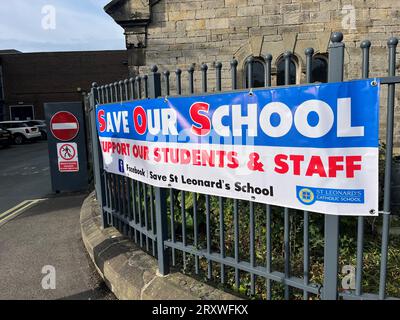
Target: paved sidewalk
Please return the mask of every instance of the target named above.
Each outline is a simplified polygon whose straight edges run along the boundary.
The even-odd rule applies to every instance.
[[[115,299],[97,273],[84,247],[81,236],[79,217],[82,203],[86,195],[80,194],[56,196],[39,203],[0,227],[0,299],[74,299],[78,300],[97,299]],[[42,273],[43,266],[54,266],[56,273],[56,290],[43,290],[42,285],[42,279],[47,275]]]

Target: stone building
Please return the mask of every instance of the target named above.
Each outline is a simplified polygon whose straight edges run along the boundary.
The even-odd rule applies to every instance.
[[[198,91],[200,87],[200,68],[202,63],[207,63],[209,67],[210,92],[215,85],[215,61],[223,63],[223,89],[230,89],[230,61],[235,57],[238,62],[238,87],[246,87],[246,61],[252,55],[256,61],[253,77],[256,85],[263,86],[264,82],[263,74],[266,54],[272,54],[273,85],[282,84],[283,70],[283,53],[287,50],[294,52],[290,70],[292,83],[303,83],[305,78],[305,48],[314,47],[314,81],[325,82],[327,70],[327,52],[331,31],[343,31],[346,46],[345,63],[345,79],[352,79],[361,77],[361,52],[360,45],[363,40],[368,39],[372,42],[371,54],[370,76],[385,76],[387,72],[387,39],[400,34],[400,0],[113,0],[104,9],[125,31],[131,75],[148,72],[148,68],[155,63],[161,71],[171,70],[171,85],[175,83],[174,72],[178,67],[183,70],[182,78],[184,85],[188,75],[186,71],[193,62],[195,69],[195,86]],[[400,140],[400,113],[397,98],[396,103],[395,140],[398,147]],[[385,119],[385,108],[382,108],[381,117]]]

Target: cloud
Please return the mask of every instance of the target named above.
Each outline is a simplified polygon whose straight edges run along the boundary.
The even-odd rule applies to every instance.
[[[118,26],[103,10],[104,5],[110,1],[106,0],[87,0],[83,1],[77,0],[13,0],[12,2],[0,1],[0,49],[16,49],[25,52],[79,50],[98,50],[125,49],[125,43],[123,33],[123,29]],[[42,13],[42,8],[47,5],[53,6],[55,10],[55,29],[43,29],[41,20],[46,19],[46,15]]]

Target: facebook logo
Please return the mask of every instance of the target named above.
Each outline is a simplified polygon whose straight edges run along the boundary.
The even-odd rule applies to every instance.
[[[119,162],[119,171],[122,173],[124,173],[124,161],[120,159]]]

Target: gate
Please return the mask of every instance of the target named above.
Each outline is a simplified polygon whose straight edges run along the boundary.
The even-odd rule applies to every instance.
[[[391,201],[395,91],[395,84],[400,82],[400,77],[395,76],[397,38],[390,38],[388,42],[388,76],[380,78],[382,86],[387,86],[387,106],[386,141],[382,150],[381,210],[378,218],[360,217],[343,217],[306,212],[251,202],[156,187],[104,171],[96,126],[96,105],[146,98],[156,98],[162,95],[170,96],[170,74],[168,70],[161,75],[155,65],[149,74],[101,86],[94,84],[90,96],[90,115],[95,186],[97,198],[102,207],[104,227],[114,226],[150,254],[157,258],[161,275],[167,275],[172,267],[238,291],[249,296],[266,299],[389,299],[400,297],[400,274],[394,266],[399,265],[400,257],[400,239],[390,237]],[[328,82],[343,82],[344,56],[345,47],[342,33],[333,33],[329,47],[329,63]],[[369,78],[369,61],[370,41],[365,41],[361,43],[362,65],[362,78]],[[305,50],[306,58],[306,78],[308,83],[312,82],[312,48]],[[237,61],[233,60],[230,65],[232,90],[237,90]],[[266,55],[265,86],[271,87],[271,56]],[[207,92],[208,66],[204,63],[201,68],[202,94]],[[215,65],[216,79],[216,91],[222,91],[221,62]],[[194,68],[188,68],[189,95],[194,95]],[[176,73],[176,95],[182,95],[182,71],[178,69]],[[289,84],[290,51],[284,54],[285,64],[285,84]],[[252,87],[252,59],[249,63],[249,87]]]

